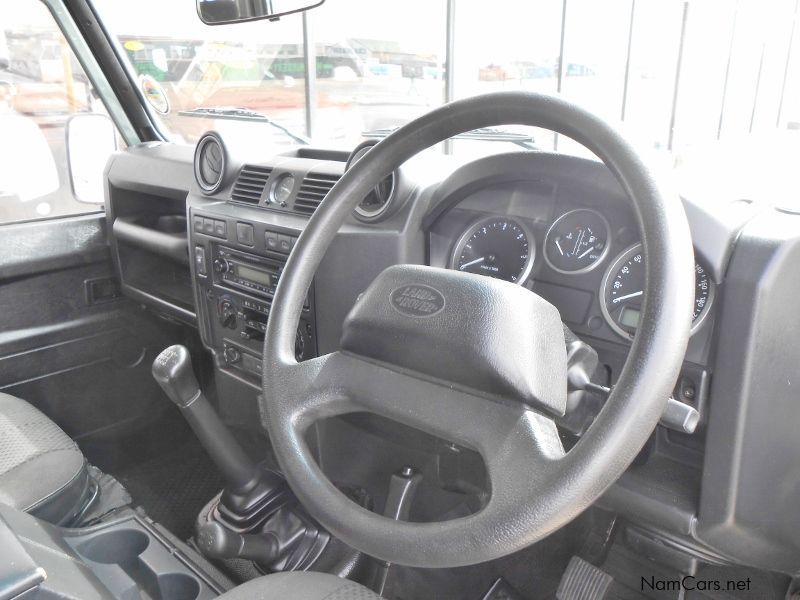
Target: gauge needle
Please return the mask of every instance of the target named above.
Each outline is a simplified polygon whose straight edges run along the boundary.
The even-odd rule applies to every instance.
[[[555,242],[555,244],[561,255],[563,256],[564,254],[563,250],[558,239],[556,239]]]
[[[581,259],[583,258],[595,249],[594,246],[592,246],[580,255],[578,258]]]
[[[612,299],[612,303],[617,303],[622,301],[628,299],[640,296],[643,294],[643,291],[637,291],[639,292],[632,293],[616,298]]]
[[[469,267],[482,262],[485,261],[485,257],[481,257],[479,258],[474,260],[460,266],[459,269],[463,271]]]

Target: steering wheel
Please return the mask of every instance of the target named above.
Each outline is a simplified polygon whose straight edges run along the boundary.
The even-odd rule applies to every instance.
[[[338,538],[369,555],[403,565],[426,567],[457,567],[487,561],[523,549],[566,524],[593,503],[627,468],[654,430],[679,373],[690,331],[693,288],[693,253],[686,218],[677,195],[666,194],[632,147],[607,123],[561,98],[522,92],[501,92],[465,99],[442,106],[396,130],[347,171],[312,216],[286,264],[273,301],[264,344],[262,415],[280,466],[303,506]],[[382,272],[356,303],[345,323],[340,351],[298,364],[294,352],[296,328],[309,286],[329,245],[358,202],[397,166],[424,149],[462,132],[509,123],[544,127],[582,143],[605,162],[629,197],[637,217],[646,259],[646,281],[639,327],[616,386],[592,426],[569,451],[565,453],[552,417],[564,411],[567,385],[565,341],[557,309],[525,288],[487,277],[423,266],[399,265]],[[317,420],[353,412],[375,413],[479,452],[485,464],[491,495],[483,508],[470,516],[434,523],[399,522],[376,514],[353,503],[326,478],[303,436]]]

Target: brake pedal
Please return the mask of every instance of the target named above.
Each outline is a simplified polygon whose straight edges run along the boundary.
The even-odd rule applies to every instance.
[[[613,581],[613,577],[586,561],[577,556],[572,556],[556,592],[556,600],[600,600],[604,599]]]

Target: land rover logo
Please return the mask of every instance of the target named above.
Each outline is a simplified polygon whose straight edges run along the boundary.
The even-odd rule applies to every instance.
[[[444,297],[440,292],[433,288],[425,285],[406,285],[396,289],[392,292],[390,298],[392,306],[399,312],[405,315],[413,317],[429,317],[438,313],[444,309],[445,305],[445,301]]]

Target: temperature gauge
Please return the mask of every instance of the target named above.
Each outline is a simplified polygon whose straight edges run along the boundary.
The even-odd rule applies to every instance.
[[[552,224],[545,238],[545,260],[553,270],[561,273],[574,274],[588,272],[601,263],[607,254],[610,243],[611,234],[609,225],[606,219],[595,211],[587,209],[578,209],[563,214]]]

